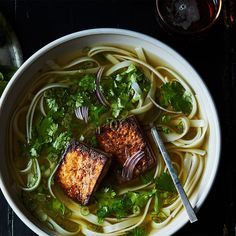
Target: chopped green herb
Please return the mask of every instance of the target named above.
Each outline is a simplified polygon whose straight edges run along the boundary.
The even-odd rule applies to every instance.
[[[137,69],[135,65],[133,64],[132,64],[126,69],[128,70],[126,70],[122,73],[121,74],[121,75],[130,74],[132,75],[133,73],[137,72]]]
[[[182,121],[180,121],[176,127],[178,133],[181,133],[179,134],[183,133],[184,127],[184,126]]]
[[[170,133],[170,129],[168,127],[162,126],[164,127],[161,127],[162,132],[166,133],[164,134],[169,134]]]
[[[87,94],[82,92],[77,94],[76,93],[75,100],[75,104],[72,105],[75,105],[76,108],[82,106],[85,102],[86,101],[85,97],[87,97]]]
[[[142,208],[146,205],[148,200],[155,194],[156,190],[145,191],[135,192],[128,192],[125,194],[121,196],[117,196],[115,192],[111,189],[105,188],[96,193],[95,194],[95,198],[97,201],[99,207],[96,214],[98,218],[99,222],[102,222],[104,218],[110,216],[114,216],[118,218],[126,217],[128,215],[133,213],[134,207],[137,209],[137,208],[141,209]]]
[[[100,119],[102,114],[106,112],[107,109],[103,106],[99,104],[93,105],[95,104],[91,104],[89,108],[89,118],[90,122],[98,126],[99,124],[100,126],[99,121]]]
[[[53,112],[57,112],[59,108],[59,107],[55,99],[53,98],[47,98],[46,101],[49,109]]]
[[[96,81],[95,83],[96,78],[95,76],[91,74],[88,74],[86,75],[80,79],[79,84],[80,89],[83,91],[88,91],[90,93],[94,92],[96,88]]]
[[[167,218],[169,216],[165,214],[165,213],[161,211],[161,208],[165,206],[170,204],[176,197],[176,190],[170,175],[168,173],[164,172],[155,180],[156,184],[156,190],[157,190],[154,197],[154,202],[153,211],[151,214],[153,220],[157,222],[161,222]]]
[[[51,206],[52,210],[56,212],[60,212],[63,216],[65,213],[65,205],[58,200],[59,199],[54,198],[53,200],[52,198]]]
[[[133,207],[133,214],[138,215],[139,215],[141,211],[139,206],[135,205]]]
[[[183,87],[179,82],[175,81],[167,83],[166,83],[161,86],[160,95],[160,105],[164,107],[171,107],[176,111],[181,111],[186,114],[190,114],[190,113],[192,109],[192,100],[191,96]]]
[[[55,139],[55,140],[53,144],[53,147],[57,150],[59,151],[63,150],[70,141],[72,137],[71,138],[71,134],[66,131],[62,133]]]
[[[162,115],[160,118],[160,122],[163,124],[168,124],[171,120],[171,116],[167,115]]]
[[[61,122],[62,127],[63,127],[68,130],[69,128],[70,130],[71,124],[73,117],[74,114],[66,113]]]
[[[127,216],[130,211],[131,207],[131,202],[130,200],[123,197],[118,197],[114,191],[114,190],[108,188],[104,188],[106,189],[103,189],[99,192],[95,194],[95,197],[98,202],[99,207],[96,214],[98,218],[99,222],[102,222],[105,217],[110,216],[114,216],[118,218],[124,217]]]
[[[139,227],[141,226],[137,227],[127,233],[127,236],[144,236],[148,235],[146,231],[145,227]]]
[[[39,155],[37,151],[33,146],[30,150],[30,156],[33,157],[38,157]]]
[[[153,171],[149,171],[145,173],[140,176],[140,180],[141,180],[143,184],[146,184],[154,180],[153,178],[154,174]]]
[[[42,138],[43,136],[43,143],[49,143],[53,141],[53,137],[56,133],[58,129],[58,124],[54,123],[53,118],[50,116],[48,116],[44,118],[43,119],[39,124],[37,128],[38,132],[38,133]]]
[[[156,191],[157,190],[153,189],[149,191],[132,192],[127,192],[126,196],[130,199],[133,204],[138,206],[141,207],[141,208],[145,206],[147,202],[156,192]]]
[[[98,142],[96,136],[92,136],[90,139],[90,143],[92,147],[96,148],[98,146]]]
[[[160,177],[155,180],[156,188],[149,191],[128,192],[120,196],[116,194],[114,190],[110,188],[104,188],[99,191],[95,193],[95,198],[99,207],[96,214],[98,218],[99,222],[102,222],[104,218],[110,216],[114,216],[118,218],[125,217],[129,214],[136,212],[137,214],[136,208],[140,211],[144,208],[150,198],[154,196],[154,212],[159,213],[159,209],[161,205],[165,203],[162,199],[168,198],[173,196],[168,194],[171,193],[171,194],[175,192],[175,188],[170,175],[166,173],[162,173]]]
[[[101,223],[103,222],[105,217],[107,217],[110,213],[109,207],[107,206],[102,206],[97,210],[96,214],[98,218],[98,222]]]
[[[27,151],[28,149],[30,155],[28,155],[32,158],[38,157],[41,151],[41,143],[39,139],[35,139],[32,141],[31,142],[29,145],[27,150],[27,148],[27,147],[25,148],[26,150],[23,151],[27,153]]]
[[[127,69],[120,73],[113,75],[110,77],[106,78],[101,81],[101,89],[106,98],[111,105],[111,109],[112,115],[115,119],[120,116],[129,110],[134,109],[137,105],[140,99],[144,97],[150,88],[150,80],[146,79],[142,72],[132,63]]]
[[[176,190],[173,182],[170,175],[168,173],[164,172],[163,172],[160,177],[156,180],[156,185],[158,190],[170,192],[175,192]]]
[[[120,114],[120,113],[123,109],[125,106],[121,104],[121,99],[118,97],[116,102],[112,103],[111,107],[112,111],[112,113],[113,117],[117,118]]]

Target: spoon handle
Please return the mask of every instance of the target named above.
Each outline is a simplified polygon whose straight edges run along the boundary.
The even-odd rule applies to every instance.
[[[171,176],[175,186],[178,192],[182,202],[187,212],[190,222],[192,223],[198,220],[189,200],[181,184],[174,168],[172,164],[169,156],[161,138],[156,128],[157,127],[152,127],[151,130],[152,135],[157,146],[158,146],[167,167]]]

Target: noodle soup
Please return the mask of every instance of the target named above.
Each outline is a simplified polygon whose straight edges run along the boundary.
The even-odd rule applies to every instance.
[[[97,45],[83,50],[73,60],[65,62],[58,60],[49,61],[32,86],[31,93],[22,99],[11,120],[9,141],[16,149],[10,147],[11,168],[15,174],[24,204],[34,216],[50,229],[61,235],[143,235],[151,233],[153,229],[161,229],[167,226],[183,207],[160,154],[151,137],[149,124],[153,123],[159,130],[180,180],[189,198],[194,196],[204,170],[208,133],[208,122],[202,115],[197,96],[189,84],[173,69],[157,62],[149,52],[140,47],[129,48],[107,45]]]

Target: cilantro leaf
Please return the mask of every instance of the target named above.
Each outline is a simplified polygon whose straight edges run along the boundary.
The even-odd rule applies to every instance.
[[[95,194],[95,198],[100,202],[98,203],[104,205],[109,204],[110,199],[112,199],[117,195],[115,191],[110,187],[104,187],[106,188],[102,188],[99,192],[98,190]]]
[[[128,192],[126,195],[128,199],[129,198],[133,204],[134,205],[141,207],[141,208],[145,206],[147,202],[156,192],[156,191],[157,190],[153,189],[149,191],[132,192]]]
[[[92,136],[91,138],[90,136],[90,145],[95,148],[98,147],[98,142],[96,136]]]
[[[57,112],[59,108],[59,106],[54,98],[47,98],[46,100],[49,110],[51,110],[53,112]]]
[[[89,118],[90,122],[96,125],[99,125],[99,121],[101,117],[101,116],[106,110],[107,109],[103,106],[99,104],[91,104],[89,107]]]
[[[150,82],[143,74],[137,66],[132,63],[128,68],[124,69],[113,75],[102,80],[101,81],[101,89],[106,98],[111,105],[111,113],[114,118],[122,117],[122,115],[127,114],[128,111],[135,108],[140,99],[143,99],[150,87]]]
[[[87,97],[87,94],[85,93],[78,93],[77,95],[76,93],[75,100],[75,107],[79,107],[83,105],[84,104],[86,100],[85,97]]]
[[[117,196],[115,192],[115,191],[110,188],[105,188],[95,193],[95,199],[97,200],[98,208],[96,214],[98,218],[99,222],[102,222],[104,218],[110,216],[114,216],[118,218],[125,217],[130,214],[133,213],[134,206],[136,206],[142,208],[146,205],[148,200],[155,194],[156,190],[145,191],[135,192],[126,192],[128,193],[121,195],[123,196]]]
[[[87,74],[85,75],[81,78],[79,82],[79,86],[82,91],[86,91],[90,92],[90,93],[95,91],[96,87],[96,82],[95,84],[96,77],[94,75],[90,74]]]
[[[161,131],[166,134],[169,134],[170,133],[170,129],[168,127],[164,126],[162,128],[161,126]]]
[[[118,197],[116,198],[110,199],[109,204],[105,205],[101,205],[98,209],[96,213],[98,218],[99,222],[102,222],[105,217],[111,216],[115,216],[116,218],[120,218],[124,217],[128,215],[132,212],[132,202],[128,199],[124,197]]]
[[[171,116],[167,115],[162,115],[160,118],[160,123],[164,124],[168,124],[171,120]]]
[[[65,205],[56,198],[53,198],[50,203],[50,206],[51,210],[62,215],[66,214],[65,213],[65,209],[66,211]]]
[[[39,139],[37,138],[38,139],[34,139],[33,142],[30,143],[28,149],[29,147],[29,153],[31,158],[35,158],[38,157],[41,151],[41,143]]]
[[[112,112],[113,117],[117,118],[118,117],[125,106],[123,104],[122,106],[121,99],[118,97],[116,102],[113,102],[111,106]]]
[[[53,136],[56,132],[58,128],[58,125],[55,123],[54,122],[51,116],[47,116],[41,121],[37,128],[38,134],[44,139],[44,143],[48,143],[52,142],[52,138]]]
[[[101,223],[103,222],[104,218],[108,216],[110,213],[109,207],[107,206],[102,206],[97,210],[96,214],[98,218],[98,222]]]
[[[145,173],[140,176],[140,180],[141,180],[143,184],[146,184],[154,180],[153,177],[154,174],[153,171],[149,171]]]
[[[166,83],[161,86],[160,93],[160,105],[164,107],[168,107],[170,106],[176,111],[181,111],[186,114],[190,114],[190,113],[192,109],[192,100],[191,96],[183,87],[179,82],[175,81],[167,83]]]
[[[55,140],[53,144],[53,146],[56,150],[60,151],[63,150],[70,141],[72,139],[71,135],[68,131],[64,131],[66,132],[60,133],[60,134]]]
[[[128,74],[132,74],[136,72],[137,70],[136,66],[133,64],[132,64],[126,69],[128,70],[126,70],[122,73],[120,74],[123,75]]]
[[[182,132],[183,134],[184,127],[183,123],[181,120],[176,126],[177,132],[181,134]]]
[[[156,186],[158,190],[170,192],[175,192],[176,190],[173,182],[170,175],[168,173],[164,172],[163,172],[160,177],[156,180]]]
[[[127,233],[127,236],[144,236],[148,235],[146,231],[145,227],[139,227],[141,226],[137,227]]]

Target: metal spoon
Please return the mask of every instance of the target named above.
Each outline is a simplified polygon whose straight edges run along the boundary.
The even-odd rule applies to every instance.
[[[172,164],[169,156],[162,140],[155,126],[152,125],[151,132],[152,135],[157,146],[158,146],[167,167],[171,176],[175,186],[178,192],[182,202],[187,212],[187,214],[191,223],[195,222],[198,220],[193,208],[181,184],[174,168]]]

